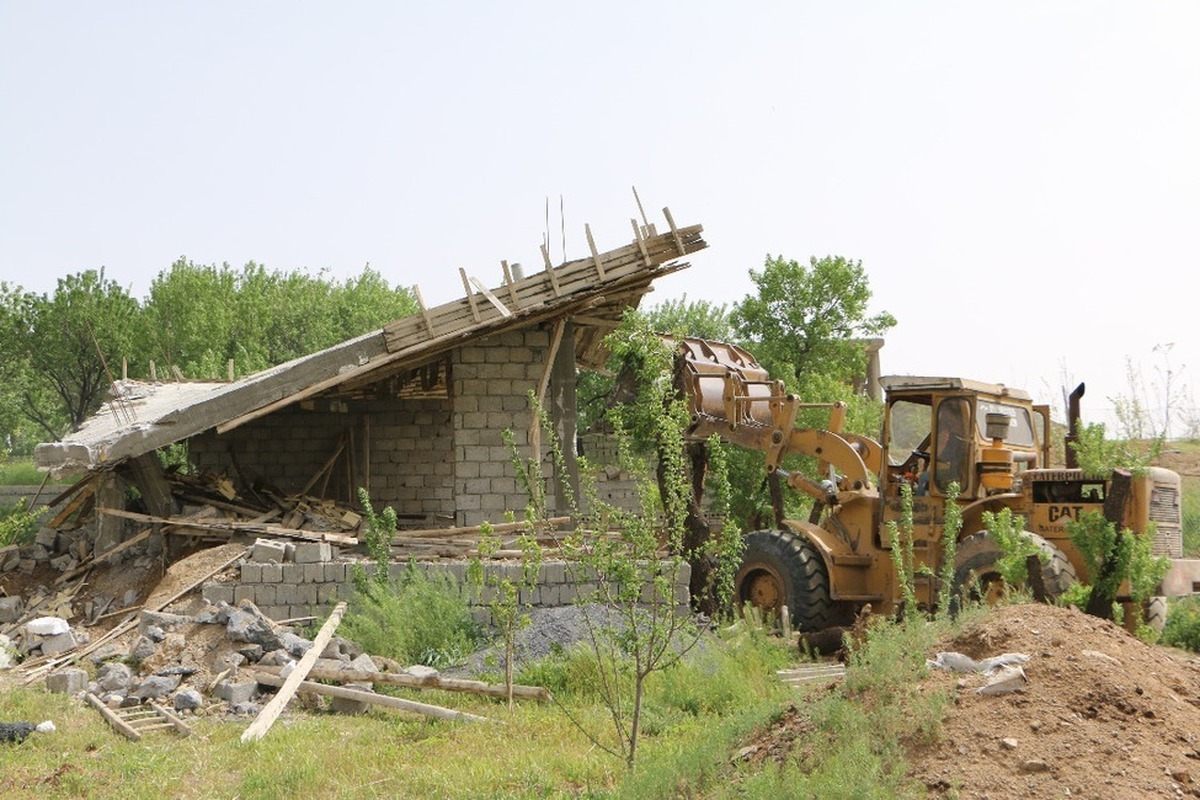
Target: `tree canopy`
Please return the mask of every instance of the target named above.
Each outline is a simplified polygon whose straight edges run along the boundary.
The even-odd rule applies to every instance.
[[[0,448],[27,453],[38,440],[57,439],[97,411],[112,378],[120,377],[125,359],[130,377],[149,378],[151,360],[165,376],[173,366],[190,379],[225,379],[231,359],[237,375],[246,375],[330,346],[415,312],[416,303],[406,288],[393,287],[369,265],[357,276],[340,283],[300,271],[278,272],[252,262],[237,270],[227,265],[198,265],[182,257],[154,278],[147,297],[141,302],[99,270],[87,270],[61,278],[54,292],[40,295],[9,284],[0,284],[0,355],[8,373],[0,391]]]

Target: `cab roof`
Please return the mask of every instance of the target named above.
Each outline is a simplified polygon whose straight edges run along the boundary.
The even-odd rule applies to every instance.
[[[903,376],[885,376],[880,378],[880,384],[889,393],[922,393],[956,391],[968,391],[982,394],[1008,398],[1015,400],[1032,402],[1031,396],[1023,390],[1009,387],[1002,384],[994,384],[953,377]]]

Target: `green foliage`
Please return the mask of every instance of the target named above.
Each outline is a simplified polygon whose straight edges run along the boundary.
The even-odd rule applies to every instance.
[[[865,371],[865,349],[854,339],[882,335],[895,324],[895,318],[884,312],[868,317],[868,308],[872,294],[861,263],[839,257],[811,258],[808,265],[778,257],[767,256],[762,271],[749,270],[758,292],[734,305],[730,320],[743,341],[752,342],[756,358],[777,378],[789,373],[799,380],[808,373],[824,375],[848,383]]]
[[[1151,440],[1141,453],[1130,442],[1107,438],[1106,429],[1104,423],[1080,424],[1076,442],[1071,443],[1080,467],[1086,475],[1099,478],[1110,476],[1114,469],[1127,469],[1135,476],[1144,475],[1147,469],[1160,454],[1164,441],[1160,438]]]
[[[1200,653],[1200,597],[1190,596],[1171,599],[1165,624],[1161,638],[1162,643],[1170,646],[1182,648]]]
[[[45,474],[39,471],[29,459],[16,459],[10,460],[0,459],[0,485],[13,486],[40,485],[45,478]]]
[[[361,565],[355,564],[352,577],[356,590],[361,594],[368,594],[371,588],[369,584],[373,582],[377,589],[383,590],[388,587],[391,556],[391,544],[397,530],[397,514],[390,505],[377,515],[371,504],[368,491],[360,486],[358,493],[358,499],[364,515],[364,540],[367,557],[375,566],[370,579]]]
[[[27,499],[22,498],[10,506],[0,506],[0,548],[12,544],[26,544],[30,543],[37,528],[37,521],[45,507],[29,509]]]
[[[1153,526],[1141,536],[1126,528],[1118,537],[1116,525],[1105,518],[1102,512],[1092,509],[1083,512],[1078,519],[1067,523],[1067,530],[1072,543],[1084,557],[1093,589],[1101,591],[1105,597],[1115,597],[1119,586],[1128,579],[1132,599],[1139,604],[1146,600],[1157,588],[1170,565],[1170,559],[1166,557],[1154,557],[1152,550],[1154,535]],[[1111,568],[1105,576],[1102,568],[1106,561],[1111,561]]]
[[[361,644],[367,652],[391,658],[404,664],[422,664],[442,668],[458,663],[473,651],[478,640],[478,631],[468,605],[455,581],[448,575],[436,573],[428,576],[411,563],[400,579],[392,581],[378,578],[379,572],[356,588],[356,593],[341,624],[340,634]]]
[[[941,556],[942,561],[938,576],[938,614],[949,615],[953,590],[954,567],[958,540],[963,524],[962,508],[957,502],[960,492],[958,481],[953,481],[947,486],[944,521],[943,522]]]
[[[713,304],[706,301],[689,301],[685,295],[678,300],[669,300],[639,312],[643,319],[647,328],[654,331],[682,337],[695,337],[717,341],[728,342],[733,338],[734,333],[726,306]]]
[[[55,440],[69,428],[76,428],[97,409],[109,385],[109,373],[120,374],[120,358],[131,351],[139,307],[137,301],[113,281],[105,279],[103,270],[89,270],[59,279],[54,295],[29,293],[6,284],[0,285],[0,317],[5,325],[0,331],[0,352],[6,363],[6,381],[1,393],[7,396],[6,407],[17,407],[24,418],[36,426],[41,434]]]
[[[537,585],[543,558],[543,552],[531,525],[518,536],[517,543],[521,553],[520,563],[521,569],[519,580],[503,572],[505,565],[495,563],[490,571],[483,564],[484,560],[492,558],[502,547],[502,541],[490,524],[486,522],[481,525],[477,555],[470,560],[467,570],[467,582],[481,600],[485,600],[494,625],[499,631],[505,650],[504,675],[510,709],[513,704],[512,692],[517,633],[529,625],[530,618],[525,609],[529,603],[521,603],[522,591],[528,595]],[[512,452],[514,461],[520,469],[524,465],[513,447]]]
[[[710,512],[723,520],[721,532],[713,541],[708,554],[716,564],[714,578],[716,597],[727,603],[735,596],[735,577],[742,560],[745,544],[738,521],[732,514],[732,500],[734,493],[729,474],[729,460],[730,448],[726,448],[714,434],[707,440],[708,466],[709,472],[706,485],[711,499]]]
[[[1028,579],[1028,570],[1027,561],[1029,556],[1037,556],[1044,565],[1050,556],[1023,534],[1025,521],[1023,517],[1014,515],[1011,509],[1006,507],[997,512],[984,511],[983,516],[984,526],[1003,554],[995,563],[996,570],[1006,584],[1015,588],[1023,586]]]
[[[865,644],[851,650],[845,681],[831,692],[805,698],[799,710],[808,717],[813,729],[804,747],[781,766],[771,766],[733,781],[728,791],[715,796],[888,798],[925,796],[925,789],[907,777],[905,758],[909,749],[936,739],[944,712],[952,697],[945,691],[926,691],[924,656],[947,630],[944,625],[921,622],[892,624],[881,620],[869,627]]]
[[[899,522],[888,520],[886,525],[892,546],[890,553],[902,598],[905,619],[911,621],[916,619],[919,613],[915,589],[915,578],[913,544],[913,516],[912,487],[904,483],[901,487],[901,516]]]

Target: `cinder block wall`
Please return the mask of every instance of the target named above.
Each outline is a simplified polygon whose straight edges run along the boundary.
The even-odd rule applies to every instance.
[[[506,511],[511,511],[520,517],[528,501],[526,489],[518,481],[510,450],[503,440],[503,431],[511,428],[515,445],[523,456],[529,456],[529,428],[532,417],[528,392],[536,389],[545,368],[549,347],[549,333],[540,327],[504,333],[475,341],[455,351],[452,369],[455,489],[458,525],[473,526],[485,521],[502,522]],[[544,475],[551,476],[547,447],[543,446]]]
[[[231,449],[247,478],[261,477],[286,493],[298,493],[333,455],[342,434],[353,430],[357,463],[362,463],[363,415],[370,415],[370,476],[368,490],[376,507],[391,505],[400,513],[450,515],[455,511],[453,466],[454,454],[451,402],[448,398],[345,403],[346,413],[286,408],[219,436],[210,431],[191,440],[190,455],[199,468],[232,472]],[[337,460],[326,488],[326,496],[356,503],[357,488],[365,483],[360,467],[350,488],[343,455]],[[323,480],[309,492],[319,494]]]
[[[241,564],[239,580],[228,583],[207,583],[201,591],[207,601],[235,604],[243,600],[251,600],[271,618],[278,620],[317,615],[339,600],[349,599],[353,592],[353,563],[341,560],[311,563],[268,563],[246,562]],[[569,605],[595,591],[595,586],[564,561],[549,561],[541,565],[536,586],[531,590],[523,589],[521,601],[532,607],[555,607]],[[428,576],[447,575],[473,607],[477,621],[489,622],[487,605],[494,591],[485,586],[480,597],[465,582],[467,564],[463,562],[424,562],[413,565]],[[521,564],[498,562],[485,564],[485,576],[496,575],[520,582]],[[673,584],[676,603],[684,605],[690,602],[689,590],[690,570],[684,563]],[[392,563],[388,573],[399,578],[410,566],[405,563]],[[366,562],[363,566],[369,575],[375,566]]]

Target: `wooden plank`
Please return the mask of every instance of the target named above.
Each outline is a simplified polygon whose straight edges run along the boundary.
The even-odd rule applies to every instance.
[[[344,431],[340,437],[333,453],[327,459],[322,466],[312,477],[304,487],[300,490],[299,495],[306,495],[313,486],[320,478],[331,470],[337,459],[343,451],[346,445],[346,437]]]
[[[171,711],[158,703],[150,702],[151,707],[157,711],[160,716],[166,719],[168,725],[174,728],[183,737],[189,736],[192,732],[188,725]]]
[[[435,528],[398,531],[395,538],[451,537],[481,534],[482,526]],[[491,525],[492,530],[497,533],[501,533],[520,530],[526,527],[528,523],[524,522],[513,522]],[[555,527],[569,523],[571,519],[568,515],[545,520],[549,527]]]
[[[226,520],[194,520],[182,518],[160,518],[121,509],[105,508],[104,512],[112,516],[135,520],[144,523],[169,525],[173,528],[185,528],[219,532],[246,532],[311,541],[325,541],[333,544],[354,545],[358,541],[353,537],[321,531],[305,531],[287,528],[281,525],[274,525]],[[166,533],[182,533],[175,530],[165,530]]]
[[[508,698],[507,686],[499,684],[488,684],[480,681],[442,677],[436,674],[425,676],[410,675],[405,673],[357,670],[348,668],[341,662],[321,658],[309,673],[309,677],[315,680],[393,685],[416,689],[439,690],[474,694],[487,697]],[[515,698],[547,701],[551,699],[550,691],[544,687],[513,685],[513,694]],[[255,669],[277,676],[282,667],[265,667],[259,663]]]
[[[97,478],[98,472],[89,472],[82,478],[69,486],[53,499],[47,502],[46,506],[49,508],[54,508],[80,490],[92,483]]]
[[[117,731],[132,741],[139,741],[141,738],[141,734],[129,725],[110,709],[97,697],[93,693],[88,692],[87,699],[90,704],[99,711],[108,723]]]
[[[663,207],[663,213],[669,225],[672,236],[676,244],[677,251],[681,256],[686,254],[682,239],[677,228],[670,211],[668,207]]]
[[[460,267],[459,272],[463,285],[466,298],[469,302],[472,315],[476,323],[481,322],[481,316],[474,296],[474,292],[469,282],[468,277],[464,268]]]
[[[636,243],[642,255],[646,266],[651,266],[653,262],[650,257],[646,244],[636,219],[630,219],[632,226]]]
[[[259,740],[265,735],[299,688],[332,637],[338,626],[346,610],[347,605],[344,601],[337,604],[313,641],[312,645],[306,652],[291,674],[282,683],[280,690],[262,710],[258,716],[241,737],[242,742]]]
[[[47,527],[56,529],[62,526],[70,516],[82,506],[88,500],[94,496],[95,490],[93,483],[89,480],[86,487],[81,491],[57,514],[52,519],[47,522]],[[99,473],[94,473],[94,475],[99,475]]]
[[[518,300],[517,295],[509,265],[505,259],[501,261],[504,280],[504,285],[508,288],[511,305],[516,309],[520,310],[520,304]]]
[[[605,280],[606,276],[602,258],[598,252],[589,223],[585,225],[585,234],[596,272],[601,280]]]
[[[418,304],[419,309],[429,335],[433,338],[436,334],[431,319],[429,311],[424,302],[418,285],[414,284],[412,287],[413,294]]]
[[[558,279],[557,271],[551,262],[547,246],[544,242],[540,247],[545,265],[545,272],[549,277],[555,298],[562,296],[562,291]]]
[[[469,278],[472,285],[500,312],[502,317],[509,317],[513,316],[512,312],[497,298],[495,294],[485,287],[480,280],[474,277]]]
[[[92,568],[98,563],[139,543],[149,537],[153,532],[153,528],[145,530],[98,555],[94,555],[89,559],[56,579],[55,584],[59,585]]]
[[[377,694],[368,691],[358,690],[306,681],[302,681],[299,688],[311,693],[353,700],[379,706],[417,713],[441,719],[456,721],[487,722],[487,718],[469,713],[390,696]],[[258,672],[254,677],[259,683],[271,686],[280,686],[287,683],[276,676]]]

